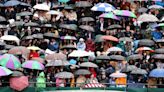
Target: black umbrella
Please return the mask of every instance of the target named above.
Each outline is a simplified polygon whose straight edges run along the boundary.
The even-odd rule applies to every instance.
[[[152,58],[157,59],[162,59],[163,61],[164,57],[164,54],[154,54],[152,57]]]
[[[59,36],[54,33],[47,32],[49,33],[44,33],[44,36],[47,37],[55,38],[59,38]]]
[[[30,16],[34,14],[32,12],[24,11],[16,14],[18,16]]]
[[[143,55],[139,54],[133,54],[135,55],[131,55],[127,58],[130,60],[132,60],[143,59]]]
[[[142,46],[151,46],[155,45],[155,42],[153,40],[147,39],[143,39],[139,41],[139,45]]]
[[[61,50],[66,49],[78,50],[77,49],[74,45],[66,45],[62,47]]]
[[[160,54],[164,54],[164,48],[158,48],[160,49],[155,49],[155,53]]]
[[[125,57],[120,55],[110,55],[109,58],[110,56],[111,60],[116,60],[121,61],[125,60]]]
[[[48,24],[44,24],[40,27],[51,28],[57,28],[56,25]]]
[[[84,30],[94,32],[95,31],[93,27],[88,25],[81,25],[78,27]]]
[[[107,29],[111,30],[112,29],[121,29],[122,27],[123,26],[116,24],[112,24],[114,25],[110,25]]]
[[[32,36],[37,39],[43,39],[43,37],[44,39],[43,34],[39,33],[37,34],[33,34]]]
[[[77,25],[75,24],[61,24],[60,27],[61,28],[72,30],[77,30]]]
[[[80,19],[79,22],[90,22],[95,21],[95,19],[91,17],[84,17]]]
[[[111,58],[109,56],[105,55],[99,55],[101,56],[97,56],[96,59],[97,60],[110,60]]]
[[[76,71],[75,70],[75,75],[87,75],[91,74],[89,70],[84,69],[80,69]]]

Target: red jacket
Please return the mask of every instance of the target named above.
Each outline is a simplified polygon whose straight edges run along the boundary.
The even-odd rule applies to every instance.
[[[95,46],[94,42],[90,39],[89,38],[86,42],[86,51],[90,51],[94,52],[95,50]]]

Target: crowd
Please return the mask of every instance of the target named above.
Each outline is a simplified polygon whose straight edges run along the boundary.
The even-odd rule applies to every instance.
[[[84,1],[80,0],[19,0],[21,1],[13,0],[9,1],[5,0],[0,0],[0,38],[1,36],[0,49],[1,54],[0,61],[0,65],[13,71],[13,74],[6,76],[1,75],[0,86],[8,86],[10,78],[12,78],[16,70],[19,75],[27,76],[29,82],[33,82],[28,86],[47,87],[100,87],[124,87],[129,83],[128,87],[137,87],[141,88],[145,87],[158,88],[164,87],[164,66],[163,62],[164,58],[164,51],[163,26],[164,14],[163,10],[164,3],[160,0],[88,0]],[[8,66],[6,62],[12,63],[14,64]],[[15,63],[20,60],[20,65]]]

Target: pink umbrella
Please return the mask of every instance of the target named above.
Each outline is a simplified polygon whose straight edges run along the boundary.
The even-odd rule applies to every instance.
[[[20,76],[22,77],[16,77],[10,78],[10,87],[18,91],[22,91],[24,89],[29,86],[28,79],[28,77],[24,76]]]

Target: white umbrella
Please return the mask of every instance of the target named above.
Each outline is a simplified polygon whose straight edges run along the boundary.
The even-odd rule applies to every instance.
[[[124,73],[120,73],[119,71],[115,71],[117,72],[110,74],[110,77],[117,78],[127,77],[128,76]]]
[[[48,5],[44,4],[36,4],[38,5],[34,5],[33,8],[36,9],[40,10],[49,11],[50,9],[50,7]]]
[[[123,52],[123,50],[121,48],[117,47],[112,47],[108,49],[107,52]]]
[[[70,57],[81,57],[90,56],[90,53],[82,50],[75,50],[68,55]]]
[[[147,8],[149,9],[163,9],[163,6],[157,5],[152,5]]]
[[[47,14],[54,15],[64,16],[63,15],[63,13],[58,11],[52,10],[51,10],[47,12]]]
[[[137,19],[137,21],[146,22],[156,22],[160,20],[155,16],[151,14],[145,14],[147,13],[140,15]]]
[[[5,40],[8,41],[15,41],[19,46],[20,39],[18,37],[11,35],[5,35],[0,38],[3,42]]]
[[[29,46],[31,47],[27,47],[27,49],[32,50],[42,50],[38,47],[34,46]]]

